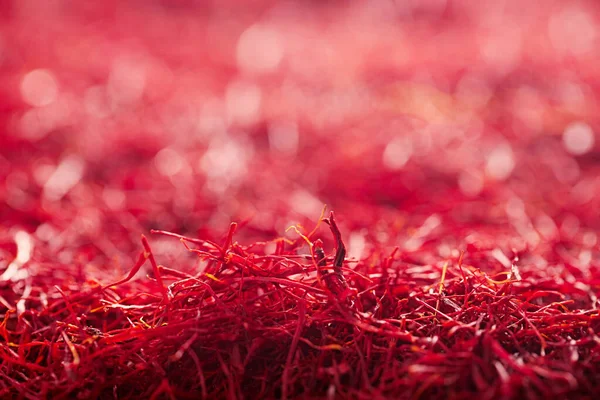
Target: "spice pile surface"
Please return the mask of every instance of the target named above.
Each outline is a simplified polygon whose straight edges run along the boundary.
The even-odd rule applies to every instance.
[[[301,398],[500,399],[595,398],[600,392],[599,236],[600,226],[599,68],[600,8],[596,2],[530,1],[405,1],[350,4],[346,2],[190,1],[97,2],[9,0],[0,3],[0,398],[194,399],[199,398]]]

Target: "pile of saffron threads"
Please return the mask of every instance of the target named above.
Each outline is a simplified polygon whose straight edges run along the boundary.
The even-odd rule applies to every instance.
[[[232,223],[222,242],[181,236],[172,232],[155,231],[150,239],[142,235],[138,260],[126,276],[114,282],[89,281],[79,286],[64,286],[52,271],[24,282],[13,276],[12,284],[3,284],[0,293],[5,312],[0,328],[0,396],[14,398],[230,398],[295,398],[305,396],[329,398],[467,398],[475,393],[484,399],[564,397],[587,398],[597,392],[596,383],[600,358],[600,321],[593,294],[577,281],[531,278],[531,272],[520,268],[516,257],[505,271],[489,274],[465,260],[486,256],[489,252],[471,250],[469,257],[463,254],[432,265],[416,265],[405,262],[399,249],[355,262],[345,259],[344,236],[332,214],[323,220],[329,225],[330,233],[317,224],[311,233],[292,226],[298,238],[246,244],[235,241],[237,223]],[[198,261],[195,272],[185,272],[176,266],[162,265],[152,252],[151,241],[160,235],[181,243],[182,251],[190,252]],[[143,278],[133,279],[143,266],[150,272]],[[323,245],[322,238],[335,244],[335,249]],[[20,243],[18,260],[27,245]]]

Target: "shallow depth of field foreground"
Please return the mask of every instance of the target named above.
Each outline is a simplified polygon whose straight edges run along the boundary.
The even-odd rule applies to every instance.
[[[305,1],[161,0],[139,1],[0,0],[0,397],[8,399],[552,399],[595,399],[600,395],[600,67],[600,5],[593,1]]]

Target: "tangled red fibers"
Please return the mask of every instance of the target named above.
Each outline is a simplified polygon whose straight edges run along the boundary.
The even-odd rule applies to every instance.
[[[10,0],[0,4],[0,398],[163,399],[236,398],[502,399],[595,398],[600,394],[599,235],[600,221],[598,62],[599,5],[595,2],[513,1],[496,2],[429,1],[357,2],[188,1],[98,2]],[[324,203],[337,213],[324,214]]]

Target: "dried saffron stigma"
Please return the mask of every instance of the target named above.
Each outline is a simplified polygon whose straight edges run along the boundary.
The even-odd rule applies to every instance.
[[[322,220],[329,225],[336,242],[336,251],[333,263],[333,269],[331,273],[324,269],[320,269],[319,272],[323,275],[322,279],[329,290],[343,301],[347,299],[351,294],[356,294],[356,290],[349,287],[342,273],[342,268],[346,253],[346,249],[342,239],[341,234],[335,221],[333,212],[332,210],[328,218]],[[318,265],[322,266],[326,265],[323,251],[319,246],[315,252],[319,258]]]

